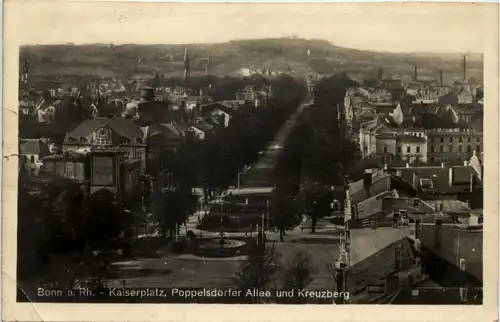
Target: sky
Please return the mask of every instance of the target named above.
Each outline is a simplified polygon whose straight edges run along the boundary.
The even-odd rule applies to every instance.
[[[227,4],[122,3],[63,2],[54,0],[48,4],[41,1],[31,2],[15,1],[7,2],[5,10],[6,18],[5,33],[15,31],[18,41],[24,44],[94,43],[179,44],[203,42],[209,43],[240,39],[270,38],[296,36],[300,38],[327,40],[338,46],[379,51],[402,52],[449,52],[466,53],[483,51],[484,35],[488,14],[496,9],[492,5],[482,4],[421,3],[391,4],[387,3],[343,4],[338,3],[280,4],[231,3]],[[26,28],[28,20],[30,27]]]

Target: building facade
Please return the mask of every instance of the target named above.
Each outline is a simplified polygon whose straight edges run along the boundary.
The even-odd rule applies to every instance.
[[[94,149],[87,152],[74,152],[70,151],[62,154],[46,156],[43,160],[43,171],[49,173],[55,174],[72,180],[79,184],[84,192],[88,194],[92,194],[100,190],[105,189],[110,191],[115,195],[117,202],[131,205],[138,200],[141,190],[140,178],[141,174],[140,169],[140,162],[136,160],[131,160],[127,158],[127,151],[123,149],[110,148],[108,149]]]
[[[427,131],[428,141],[427,153],[429,162],[433,163],[446,162],[459,164],[470,159],[474,152],[474,151],[479,155],[483,150],[483,132],[463,129],[436,129]]]
[[[85,120],[72,131],[66,134],[63,144],[63,152],[74,151],[74,152],[91,149],[106,149],[112,147],[119,147],[124,149],[129,160],[139,161],[141,166],[141,173],[145,173],[146,169],[146,135],[134,120],[125,118],[96,118],[98,119]]]

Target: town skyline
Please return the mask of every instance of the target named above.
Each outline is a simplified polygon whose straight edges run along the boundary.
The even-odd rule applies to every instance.
[[[276,4],[169,4],[112,4],[73,4],[69,3],[54,7],[44,7],[44,18],[36,8],[23,8],[23,15],[34,22],[35,29],[25,30],[20,35],[22,45],[69,43],[77,45],[102,43],[147,45],[152,44],[202,44],[221,43],[236,40],[295,37],[305,39],[318,39],[325,40],[336,46],[361,50],[396,53],[418,52],[423,53],[479,53],[483,51],[483,30],[487,22],[487,5],[464,4],[447,11],[446,4],[413,4],[409,5],[393,4],[389,7],[382,4],[308,4],[311,8],[296,4],[288,6],[286,10]],[[462,23],[469,20],[477,21],[472,25]],[[46,23],[47,16],[52,17],[50,25]],[[314,24],[310,18],[314,12]],[[257,19],[245,19],[250,15]],[[368,5],[370,10],[362,11]],[[446,33],[439,32],[446,27]]]

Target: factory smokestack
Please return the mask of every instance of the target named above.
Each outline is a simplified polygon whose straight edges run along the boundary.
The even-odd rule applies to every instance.
[[[439,71],[440,79],[440,85],[443,85],[443,71],[441,70]]]
[[[378,75],[378,79],[381,80],[382,80],[383,76],[383,69],[381,68],[379,68]]]
[[[414,76],[413,74],[414,81],[417,81],[418,79],[418,69],[416,65],[414,65]]]
[[[467,79],[466,78],[467,74],[466,76],[467,66],[467,59],[465,54],[463,57],[463,77],[464,83]]]

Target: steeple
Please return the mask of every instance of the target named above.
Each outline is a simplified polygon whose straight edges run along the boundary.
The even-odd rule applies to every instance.
[[[189,59],[188,50],[189,49],[185,48],[184,59],[184,79],[185,79],[190,76],[190,63]]]

